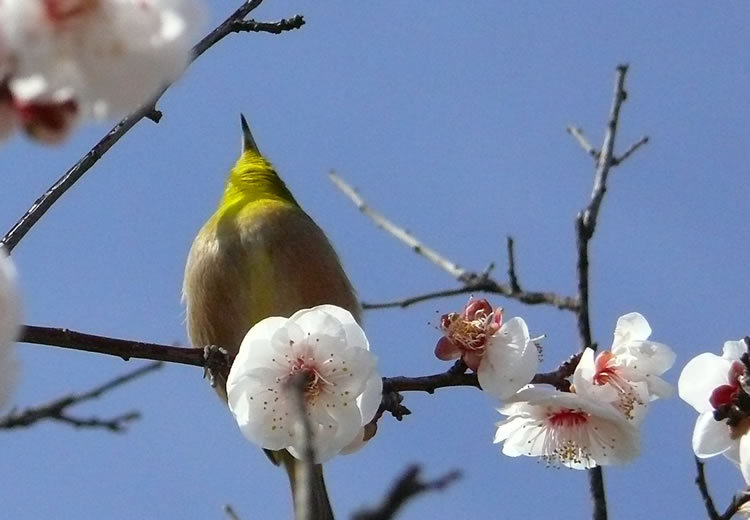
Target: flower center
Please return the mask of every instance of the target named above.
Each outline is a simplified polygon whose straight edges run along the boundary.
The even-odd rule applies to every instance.
[[[291,377],[297,374],[305,374],[306,380],[304,390],[305,396],[308,401],[314,401],[317,396],[322,392],[326,385],[330,384],[320,373],[317,366],[312,359],[306,359],[302,357],[298,357],[291,365],[289,375]]]
[[[557,428],[562,428],[578,426],[584,424],[588,421],[589,415],[584,411],[576,409],[562,408],[548,414],[547,419],[550,425]]]
[[[732,404],[733,398],[740,392],[740,386],[739,377],[745,374],[745,366],[739,361],[734,361],[731,366],[728,373],[729,383],[715,388],[712,393],[709,400],[714,409],[718,409],[723,406]]]
[[[614,356],[610,351],[605,351],[598,355],[595,361],[595,372],[593,378],[594,385],[604,385],[610,382],[610,380],[617,376],[617,367],[608,365]]]

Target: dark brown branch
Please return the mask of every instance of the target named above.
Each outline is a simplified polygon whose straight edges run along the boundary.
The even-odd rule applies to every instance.
[[[225,504],[224,509],[223,507],[224,512],[229,520],[240,520],[240,518],[238,514],[234,511],[233,507],[229,504]]]
[[[695,482],[698,487],[703,500],[707,515],[710,520],[730,520],[739,511],[742,506],[750,501],[750,492],[746,490],[738,493],[733,497],[731,502],[723,514],[719,514],[708,489],[705,473],[705,464],[696,456],[695,461],[697,473]]]
[[[414,465],[409,467],[396,481],[380,505],[374,509],[365,509],[354,514],[352,520],[390,520],[394,518],[399,510],[410,500],[416,496],[426,492],[443,490],[461,476],[459,471],[453,471],[437,479],[430,481],[423,481],[420,477],[420,470],[419,466]]]
[[[232,359],[220,354],[220,349],[215,349],[214,355],[206,356],[204,349],[175,346],[120,339],[83,333],[66,329],[32,326],[26,325],[22,333],[20,342],[57,347],[109,355],[125,359],[148,359],[207,368],[218,373],[228,373]],[[381,411],[388,411],[398,418],[410,413],[401,403],[400,392],[417,391],[432,393],[438,388],[466,386],[480,388],[476,373],[466,373],[467,367],[460,361],[444,373],[418,377],[399,377],[383,378],[383,400]],[[555,371],[536,374],[530,383],[537,384],[549,384],[561,389],[567,389],[569,384],[566,379],[571,376],[578,362],[580,353],[564,361]]]
[[[695,461],[697,472],[695,482],[698,487],[706,509],[707,514],[710,520],[719,520],[721,517],[716,509],[708,489],[705,476],[705,465],[699,458],[695,457]]]
[[[219,356],[211,356],[207,359],[202,348],[198,349],[120,339],[83,333],[67,329],[33,326],[26,325],[22,333],[19,342],[66,348],[74,350],[98,353],[119,357],[126,361],[132,359],[147,359],[208,368],[215,371],[227,371],[231,364],[231,360],[223,359]]]
[[[115,378],[86,392],[79,394],[71,394],[41,406],[31,407],[21,411],[12,411],[6,416],[0,418],[0,429],[9,429],[29,427],[43,420],[52,420],[68,424],[77,428],[102,428],[114,432],[124,432],[128,423],[140,418],[139,412],[130,412],[108,419],[104,419],[96,417],[84,418],[74,417],[67,412],[69,408],[81,403],[99,398],[106,393],[133,380],[162,367],[162,362],[154,362],[138,368]]]
[[[509,284],[513,292],[518,293],[522,292],[519,282],[515,266],[514,239],[510,236],[508,236],[506,242],[508,261],[508,276]]]
[[[0,242],[10,253],[57,200],[81,178],[113,146],[133,127],[145,117],[157,122],[161,118],[161,114],[154,106],[169,87],[168,84],[155,97],[121,120],[86,154],[37,199],[20,219],[6,234]],[[211,47],[233,32],[266,30],[266,32],[280,32],[301,26],[304,22],[298,15],[290,20],[282,20],[276,24],[261,24],[248,21],[247,25],[237,25],[264,0],[248,0],[224,21],[193,47],[191,63]]]
[[[489,270],[480,273],[467,270],[423,243],[412,234],[391,221],[368,205],[355,189],[335,173],[331,172],[329,177],[336,187],[350,199],[361,212],[372,220],[376,226],[386,231],[418,254],[448,273],[464,285],[460,288],[444,291],[438,291],[397,301],[382,303],[363,303],[364,309],[378,309],[392,307],[404,307],[427,300],[451,295],[478,292],[494,293],[529,305],[544,304],[554,306],[562,310],[576,311],[577,303],[574,298],[560,296],[551,292],[527,291],[521,290],[516,279],[516,287],[512,281],[503,284],[491,278]]]
[[[588,154],[594,158],[596,166],[592,191],[589,203],[576,217],[576,226],[578,298],[577,323],[581,343],[580,348],[581,353],[588,348],[596,349],[592,337],[590,321],[589,288],[589,243],[594,234],[601,205],[607,189],[608,176],[611,170],[649,140],[645,137],[634,144],[618,159],[614,153],[616,136],[622,104],[627,98],[625,87],[625,81],[628,65],[619,65],[616,70],[616,74],[613,99],[602,146],[598,152],[584,138],[581,130],[575,127],[569,127],[569,131]],[[588,471],[591,496],[594,503],[593,520],[607,520],[607,512],[602,467],[596,467]]]
[[[238,20],[234,22],[233,26],[234,32],[264,32],[273,34],[277,34],[301,28],[305,23],[304,19],[300,14],[288,19],[282,19],[277,22],[258,22],[254,20]]]

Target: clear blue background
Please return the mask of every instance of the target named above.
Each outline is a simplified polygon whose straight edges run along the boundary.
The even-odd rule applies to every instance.
[[[617,63],[631,63],[618,143],[620,151],[644,133],[653,140],[613,174],[592,248],[592,316],[595,339],[607,347],[617,316],[636,309],[647,316],[655,339],[673,346],[679,359],[667,379],[676,383],[682,365],[701,351],[718,351],[724,341],[749,334],[748,141],[750,134],[748,4],[688,2],[377,2],[268,0],[253,15],[269,21],[301,12],[308,22],[302,29],[285,35],[243,34],[230,36],[197,61],[159,104],[165,115],[162,123],[141,122],[49,212],[13,253],[22,277],[27,322],[141,340],[186,343],[180,294],[184,262],[191,240],[217,203],[226,174],[239,151],[239,111],[247,113],[259,143],[302,204],[332,238],[363,300],[380,301],[457,286],[450,277],[372,225],[330,183],[325,174],[334,167],[375,207],[460,264],[477,271],[496,260],[498,277],[505,278],[505,235],[516,237],[518,270],[525,288],[575,293],[573,216],[589,200],[593,162],[564,131],[568,124],[579,124],[595,144],[601,142]],[[245,441],[196,368],[173,366],[76,410],[81,415],[114,415],[135,407],[144,415],[125,435],[73,430],[50,422],[22,431],[2,432],[0,499],[4,518],[222,519],[222,504],[231,503],[244,520],[291,517],[286,477]],[[332,499],[341,519],[361,505],[374,503],[408,462],[422,462],[428,477],[460,467],[466,476],[447,492],[413,501],[399,518],[585,518],[591,513],[584,472],[550,469],[531,458],[508,459],[491,443],[496,404],[475,389],[449,389],[430,395],[408,394],[405,401],[414,413],[401,424],[386,416],[374,441],[357,455],[335,458],[326,468]],[[605,471],[611,518],[706,518],[695,485],[690,439],[696,413],[676,398],[654,403],[643,428],[642,455],[629,466]],[[368,312],[365,325],[384,375],[424,375],[448,368],[433,357],[436,314],[461,308],[464,296],[397,310]],[[18,138],[3,144],[0,223],[6,230],[48,186],[94,144],[110,126],[85,127],[61,148],[46,148]],[[20,346],[23,374],[14,403],[27,406],[97,384],[139,363],[46,347]],[[579,347],[573,315],[551,308],[527,307],[492,296],[511,315],[523,315],[535,333],[547,333],[544,368],[550,370]],[[721,508],[744,482],[726,460],[714,459],[708,464],[709,481]],[[240,3],[225,0],[212,5],[212,22],[219,22]]]

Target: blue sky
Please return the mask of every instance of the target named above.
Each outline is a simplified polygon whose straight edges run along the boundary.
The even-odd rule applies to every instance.
[[[184,263],[192,238],[216,206],[227,171],[239,152],[239,111],[248,115],[257,140],[303,206],[332,238],[362,299],[380,301],[457,286],[451,278],[373,226],[326,179],[331,167],[360,189],[369,203],[460,264],[477,271],[496,260],[499,278],[505,270],[505,235],[514,235],[519,274],[525,288],[572,294],[575,289],[573,217],[590,195],[593,164],[565,132],[566,125],[579,124],[594,143],[600,142],[611,98],[615,65],[631,63],[618,150],[647,133],[652,141],[613,174],[592,248],[592,316],[595,339],[608,346],[617,316],[637,309],[651,321],[654,339],[671,345],[679,359],[666,378],[676,384],[680,369],[692,356],[748,334],[748,139],[750,135],[748,6],[744,3],[577,2],[376,2],[266,0],[254,17],[270,20],[302,13],[308,22],[301,30],[279,36],[250,34],[232,35],[198,60],[161,101],[162,123],[141,122],[60,201],[13,252],[21,276],[28,322],[141,340],[186,343],[180,294]],[[196,368],[172,366],[77,410],[81,415],[118,413],[135,408],[144,415],[125,435],[73,430],[54,424],[4,433],[2,507],[7,518],[223,518],[222,505],[230,502],[244,519],[290,518],[290,500],[283,472],[269,465],[260,451],[246,442]],[[405,395],[413,414],[401,423],[385,417],[375,440],[358,454],[333,460],[326,468],[333,503],[341,518],[361,505],[374,502],[409,462],[421,462],[428,477],[460,467],[465,477],[448,491],[414,501],[399,518],[582,518],[590,514],[585,473],[550,469],[530,458],[507,459],[491,442],[496,414],[493,401],[474,389],[448,389],[432,395]],[[643,428],[642,455],[630,465],[605,471],[611,518],[706,518],[695,485],[690,439],[696,414],[675,397],[654,403]],[[384,375],[423,375],[448,368],[433,357],[436,314],[461,308],[464,296],[397,310],[368,312],[364,323]],[[110,128],[101,125],[82,129],[64,147],[46,149],[18,137],[2,145],[4,188],[0,192],[0,224],[8,229],[37,197]],[[136,365],[112,358],[24,344],[19,349],[24,369],[15,404],[29,405],[97,384]],[[522,315],[534,332],[547,334],[544,368],[551,369],[579,346],[573,316],[551,308],[530,307],[492,297],[511,316]],[[708,463],[709,482],[721,507],[744,482],[727,461],[716,459]],[[224,0],[212,4],[212,21],[220,21],[240,3]]]

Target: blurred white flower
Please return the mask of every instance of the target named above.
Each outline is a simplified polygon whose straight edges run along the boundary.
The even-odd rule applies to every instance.
[[[586,469],[596,466],[623,464],[637,456],[639,449],[639,431],[614,408],[608,404],[589,400],[575,393],[561,392],[548,387],[529,385],[514,396],[512,402],[497,410],[508,418],[498,423],[494,443],[503,443],[502,452],[509,456],[530,456],[543,458],[548,464],[565,466],[575,469]]]
[[[323,305],[310,309],[300,310],[289,318],[269,317],[256,324],[246,335],[231,369],[227,383],[228,402],[242,432],[251,441],[269,450],[287,449],[295,456],[299,456],[300,439],[287,383],[294,374],[305,373],[309,379],[304,392],[307,412],[314,431],[313,442],[318,462],[323,462],[347,448],[356,448],[363,439],[363,427],[373,419],[381,402],[382,380],[376,369],[376,359],[369,351],[369,344],[362,330],[348,311],[332,305]]]
[[[82,117],[105,118],[130,112],[180,76],[188,61],[192,44],[203,21],[202,0],[3,0],[0,4],[0,84],[6,84],[15,103],[23,105],[73,103]]]
[[[21,315],[20,299],[16,283],[16,272],[13,264],[9,257],[5,254],[4,249],[0,246],[0,408],[7,404],[15,385],[18,372],[18,365],[15,355],[13,342],[17,340],[20,331]]]
[[[480,385],[484,391],[501,400],[507,399],[531,381],[536,372],[539,362],[539,354],[536,343],[530,338],[528,328],[523,319],[516,317],[502,324],[502,308],[493,308],[486,299],[475,300],[471,298],[461,313],[452,313],[441,316],[441,328],[444,335],[438,342],[435,349],[435,356],[442,360],[462,359],[469,368],[477,372]]]
[[[745,432],[746,427],[742,425],[731,426],[726,417],[718,421],[714,418],[714,413],[732,406],[734,398],[738,396],[741,390],[741,379],[745,374],[745,367],[739,358],[746,352],[748,347],[744,340],[724,342],[722,357],[711,353],[703,353],[690,360],[683,369],[678,382],[678,395],[700,414],[695,425],[692,441],[692,447],[697,457],[706,458],[721,454],[740,465],[740,439],[746,437]]]

